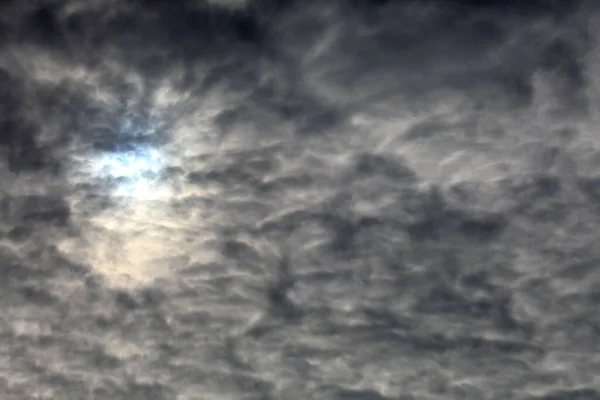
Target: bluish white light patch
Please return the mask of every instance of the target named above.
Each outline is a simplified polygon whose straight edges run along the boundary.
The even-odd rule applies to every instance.
[[[89,164],[92,177],[98,179],[106,180],[116,184],[112,185],[113,195],[130,197],[140,199],[145,199],[154,197],[158,194],[160,174],[164,166],[165,160],[159,151],[148,146],[136,146],[135,148],[119,152],[107,152],[92,160]]]

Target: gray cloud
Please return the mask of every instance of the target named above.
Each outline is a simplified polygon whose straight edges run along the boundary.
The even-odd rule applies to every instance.
[[[200,393],[231,398],[396,398],[417,391],[461,398],[496,392],[509,399],[508,389],[546,378],[558,368],[573,388],[593,387],[598,361],[592,357],[598,342],[591,295],[598,282],[594,269],[598,190],[598,142],[595,132],[599,107],[597,10],[594,2],[350,1],[184,1],[51,0],[32,2],[6,1],[0,7],[0,303],[5,311],[0,331],[9,348],[0,353],[0,393],[21,398],[173,398],[192,399]],[[524,385],[517,397],[532,399]],[[537,392],[557,391],[556,385]]]

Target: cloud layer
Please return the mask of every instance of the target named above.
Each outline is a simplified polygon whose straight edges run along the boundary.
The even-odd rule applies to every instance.
[[[29,386],[31,398],[57,398],[87,390],[99,398],[280,398],[383,399],[424,392],[459,399],[495,393],[504,398],[546,398],[561,391],[595,399],[600,360],[591,356],[600,342],[598,323],[593,314],[599,276],[595,270],[599,165],[600,54],[597,5],[592,1],[285,1],[44,0],[2,2],[0,10],[0,269],[5,331],[13,349],[30,346],[27,355],[1,354],[0,382],[19,397]],[[44,372],[32,374],[33,363]]]

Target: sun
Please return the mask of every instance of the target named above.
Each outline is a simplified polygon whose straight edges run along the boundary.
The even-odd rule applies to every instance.
[[[166,189],[164,179],[161,179],[161,174],[166,165],[165,156],[157,149],[147,145],[137,145],[121,151],[104,152],[93,155],[86,160],[84,173],[93,181],[100,182],[110,195],[119,198],[146,200],[156,199],[165,195]]]

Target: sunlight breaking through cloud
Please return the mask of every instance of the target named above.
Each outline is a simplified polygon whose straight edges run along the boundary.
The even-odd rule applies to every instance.
[[[156,190],[159,183],[159,176],[164,163],[158,151],[151,148],[140,147],[124,152],[108,153],[102,154],[98,159],[92,160],[91,172],[102,179],[115,179],[118,183],[113,195],[120,196],[124,196],[139,199],[147,199],[157,194]]]
[[[600,10],[593,0],[472,1],[308,0],[16,0],[0,2],[0,248],[1,292],[0,399],[269,399],[394,399],[415,397],[536,399],[571,398],[600,400],[600,343],[598,249],[600,186]]]

